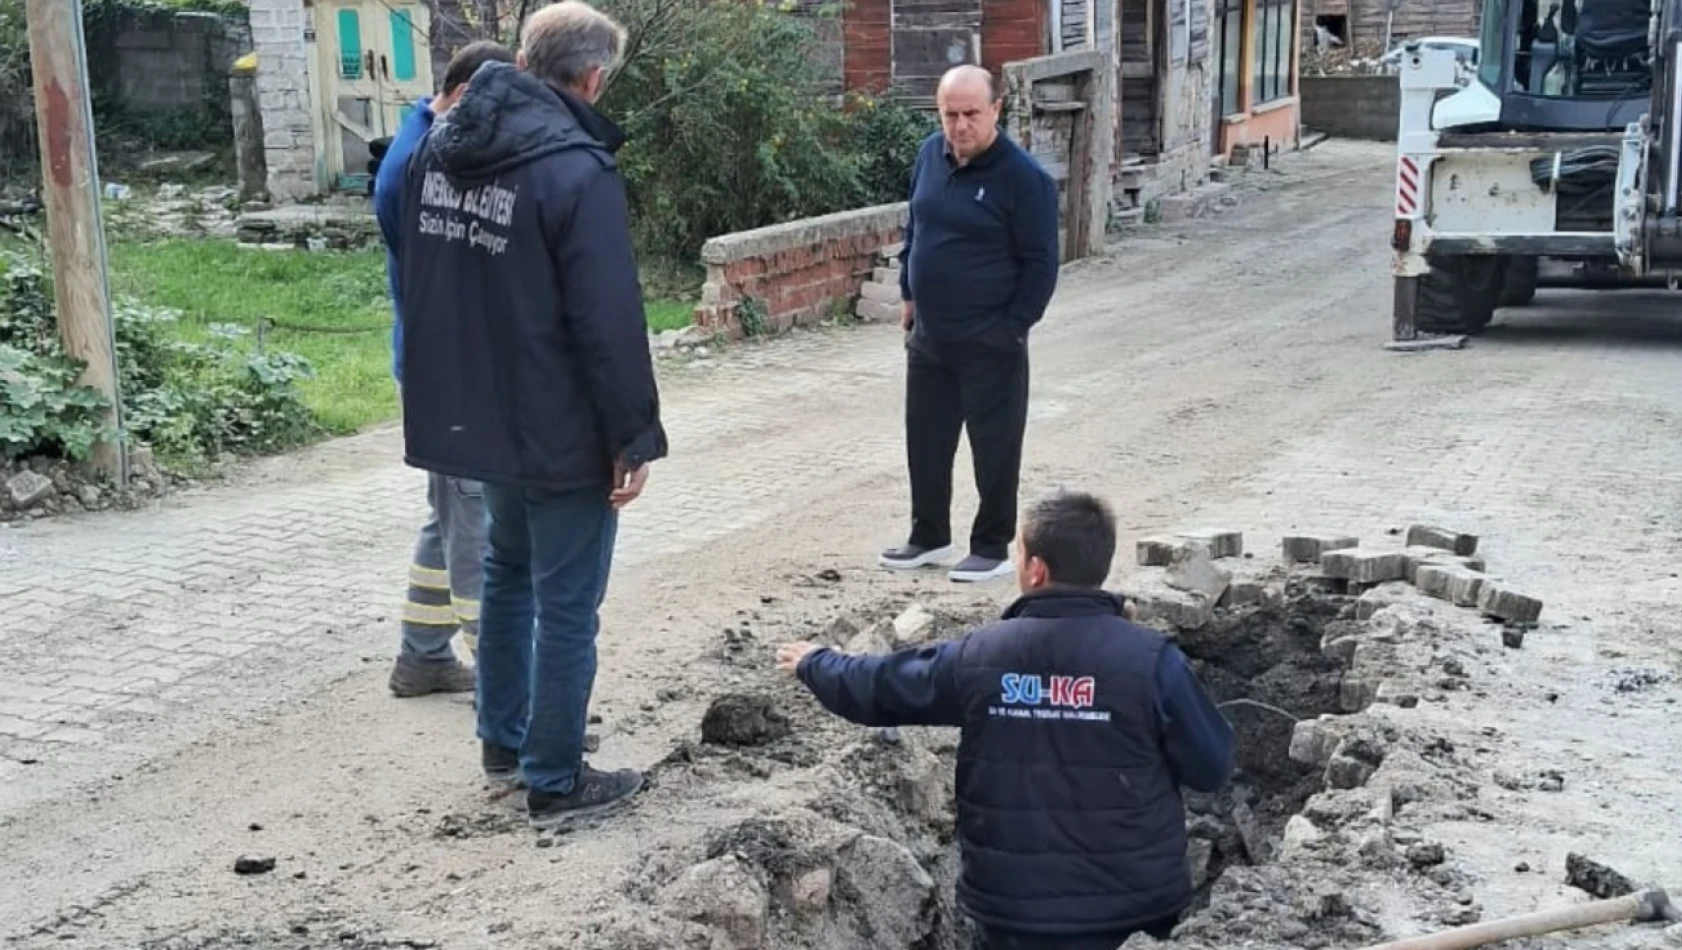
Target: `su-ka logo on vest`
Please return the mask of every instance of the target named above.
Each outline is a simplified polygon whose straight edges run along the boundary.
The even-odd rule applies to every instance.
[[[1007,705],[1049,706],[1078,709],[1089,708],[1094,704],[1095,681],[1093,677],[1052,676],[1042,677],[1037,674],[1006,673],[1001,678],[1002,695],[1000,700]]]

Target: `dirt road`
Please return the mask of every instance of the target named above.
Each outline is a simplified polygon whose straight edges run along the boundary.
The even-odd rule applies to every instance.
[[[1415,709],[1419,720],[1479,752],[1470,777],[1485,819],[1443,820],[1427,830],[1456,854],[1489,916],[1564,899],[1559,872],[1568,849],[1600,855],[1633,877],[1682,886],[1682,856],[1665,803],[1682,763],[1675,718],[1682,489],[1682,327],[1673,298],[1547,293],[1459,353],[1387,354],[1389,149],[1333,143],[1292,159],[1223,215],[1125,240],[1110,258],[1069,269],[1034,347],[1035,386],[1024,493],[1071,485],[1103,492],[1118,506],[1125,542],[1162,529],[1230,523],[1263,552],[1291,529],[1344,530],[1375,539],[1413,521],[1443,522],[1479,535],[1497,573],[1546,599],[1545,622],[1520,651],[1491,653],[1462,690]],[[704,832],[794,792],[773,782],[756,799],[698,789],[552,847],[538,847],[478,785],[470,709],[458,700],[396,702],[382,692],[420,481],[397,462],[399,438],[387,430],[256,467],[240,484],[173,499],[165,509],[0,531],[0,922],[0,935],[16,947],[125,946],[176,935],[176,946],[221,946],[215,934],[326,934],[451,947],[572,945],[556,935],[627,900],[623,884]],[[662,369],[673,452],[629,517],[605,618],[598,695],[605,764],[651,765],[695,732],[707,700],[757,675],[719,658],[747,633],[763,644],[920,599],[966,611],[1005,603],[1010,590],[955,591],[940,578],[886,578],[871,569],[874,552],[903,531],[900,340],[892,328],[871,327],[811,334]],[[1562,773],[1563,792],[1525,795],[1494,782],[1495,774]],[[245,852],[277,858],[273,874],[236,877],[233,860]],[[959,522],[974,508],[960,477]]]

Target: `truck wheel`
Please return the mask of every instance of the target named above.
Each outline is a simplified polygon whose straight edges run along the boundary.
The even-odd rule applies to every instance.
[[[1492,255],[1434,260],[1428,273],[1419,278],[1416,318],[1417,329],[1424,332],[1473,334],[1481,332],[1490,322],[1502,292],[1503,260]]]
[[[1536,294],[1539,270],[1539,257],[1509,257],[1504,259],[1505,264],[1499,303],[1503,307],[1521,307],[1532,303]]]

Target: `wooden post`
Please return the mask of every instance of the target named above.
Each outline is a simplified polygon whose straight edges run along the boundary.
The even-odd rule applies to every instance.
[[[41,155],[43,188],[60,336],[69,355],[85,364],[83,381],[108,401],[106,419],[113,437],[93,447],[92,466],[121,487],[127,484],[127,459],[121,449],[119,395],[114,336],[111,322],[105,246],[87,74],[81,0],[26,0],[26,16]]]

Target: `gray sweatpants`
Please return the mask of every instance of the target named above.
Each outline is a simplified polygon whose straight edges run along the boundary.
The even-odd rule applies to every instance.
[[[408,597],[402,615],[402,653],[424,660],[446,660],[454,657],[449,642],[459,629],[470,653],[476,652],[486,535],[486,520],[481,483],[428,472],[429,515],[419,534],[409,574]]]

